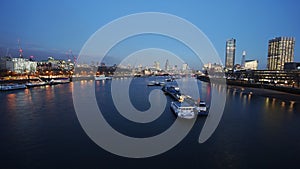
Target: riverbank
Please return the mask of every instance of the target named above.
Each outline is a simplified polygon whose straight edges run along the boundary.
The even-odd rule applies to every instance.
[[[291,93],[287,94],[286,92],[276,91],[278,90],[272,90],[260,88],[245,87],[232,85],[227,86],[227,87],[230,91],[239,93],[239,94],[243,95],[245,94],[249,96],[259,96],[268,98],[272,99],[273,98],[278,99],[284,101],[292,102],[296,102],[300,103],[300,95]]]
[[[287,93],[300,95],[300,88],[298,87],[283,86],[278,84],[277,85],[273,84],[252,83],[251,83],[247,81],[236,80],[226,79],[226,84],[230,86],[236,86],[247,87],[256,88],[273,90]],[[201,81],[210,83],[210,78],[206,76],[198,76],[197,79]],[[223,81],[221,78],[214,78],[214,82],[218,83],[220,80],[220,82]]]
[[[36,81],[41,81],[39,80],[46,81],[51,81],[52,79],[55,80],[66,79],[70,79],[70,81],[74,81],[89,80],[94,80],[94,76],[75,76],[67,77],[69,76],[64,76],[62,77],[39,77],[27,78],[11,79],[0,80],[0,84],[25,84],[29,82]]]
[[[25,84],[29,82],[41,81],[41,80],[46,82],[50,82],[52,80],[60,80],[64,79],[65,80],[69,79],[70,82],[71,80],[72,82],[73,78],[66,77],[62,77],[48,78],[42,77],[38,78],[36,77],[34,78],[28,78],[12,79],[0,80],[0,84],[2,85],[9,84]]]
[[[227,80],[227,85],[236,86],[247,87],[256,88],[265,89],[274,90],[287,93],[300,95],[300,88],[292,87],[283,86],[270,84],[264,84],[250,83],[241,81],[231,80]]]

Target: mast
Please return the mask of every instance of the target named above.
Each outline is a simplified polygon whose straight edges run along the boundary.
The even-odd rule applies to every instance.
[[[22,58],[23,58],[23,51],[20,45],[20,40],[18,38],[18,45],[19,57]]]

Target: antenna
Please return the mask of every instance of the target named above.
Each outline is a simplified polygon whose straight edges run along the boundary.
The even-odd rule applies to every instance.
[[[8,56],[9,48],[8,49],[7,47],[6,54],[5,56]]]
[[[22,58],[23,58],[23,51],[20,45],[20,40],[18,38],[18,43],[19,57]]]
[[[242,54],[241,67],[244,68],[245,67],[245,63],[246,51],[243,51]]]

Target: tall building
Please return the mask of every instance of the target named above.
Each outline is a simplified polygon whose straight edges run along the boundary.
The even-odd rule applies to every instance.
[[[245,61],[246,55],[246,51],[243,51],[242,55],[241,66],[243,69],[245,66]]]
[[[235,56],[236,44],[236,40],[232,38],[232,39],[227,40],[226,43],[226,51],[225,66],[226,69],[231,70],[233,69],[235,62]]]
[[[169,62],[167,58],[165,65],[165,71],[168,71],[169,67]]]
[[[267,66],[268,70],[284,70],[284,64],[289,62],[293,62],[294,58],[294,52],[295,38],[293,37],[276,37],[276,38],[269,40],[268,51],[268,61]]]
[[[157,61],[155,61],[154,64],[154,68],[157,68],[155,69],[160,70],[160,63]]]
[[[183,73],[184,72],[188,70],[188,64],[187,63],[183,63],[182,68]]]

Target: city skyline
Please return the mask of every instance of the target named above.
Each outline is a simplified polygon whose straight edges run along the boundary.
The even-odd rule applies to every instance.
[[[300,38],[299,25],[296,21],[299,14],[299,2],[289,1],[285,2],[281,1],[245,2],[234,1],[201,3],[196,1],[190,1],[187,3],[181,3],[178,1],[163,1],[139,2],[135,1],[113,2],[99,2],[95,1],[88,4],[81,2],[65,1],[61,2],[57,1],[42,1],[44,2],[32,1],[27,2],[19,1],[2,1],[1,4],[6,15],[1,15],[2,25],[0,29],[0,54],[5,56],[8,47],[13,57],[17,57],[17,40],[20,39],[24,54],[24,58],[33,55],[39,58],[45,53],[46,57],[50,55],[66,58],[66,52],[72,49],[74,54],[78,54],[85,42],[93,33],[106,24],[117,18],[133,13],[154,11],[173,14],[183,18],[194,24],[207,35],[216,49],[224,65],[225,65],[225,53],[224,42],[231,37],[237,40],[236,47],[236,54],[235,63],[239,63],[242,55],[242,51],[247,51],[247,61],[252,59],[259,60],[259,69],[266,69],[267,65],[268,47],[268,41],[273,38],[282,36],[295,37],[296,41]],[[299,44],[295,42],[295,61],[299,61]],[[281,24],[277,24],[277,20],[281,20]]]

